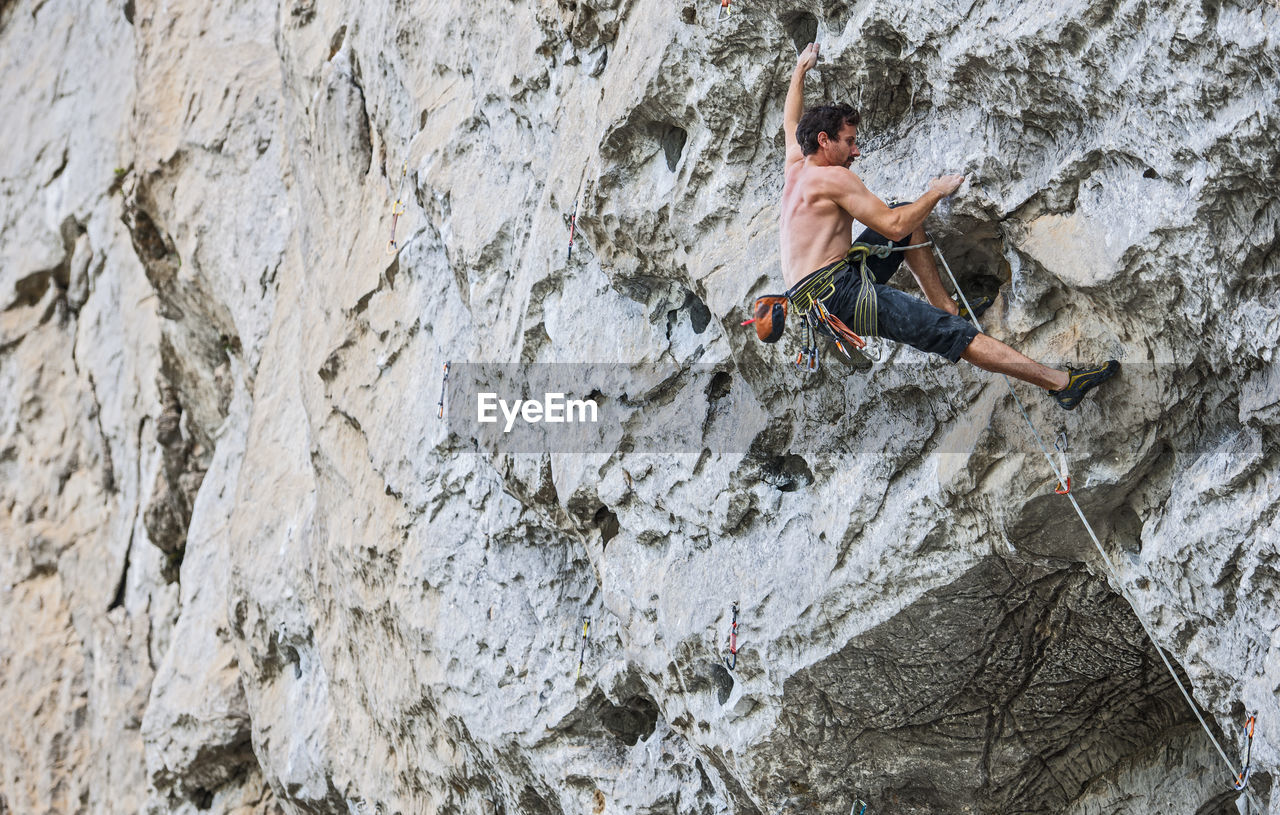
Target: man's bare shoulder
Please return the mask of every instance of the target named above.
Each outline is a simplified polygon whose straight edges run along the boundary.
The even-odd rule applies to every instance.
[[[804,185],[816,193],[824,195],[837,195],[859,190],[865,188],[860,179],[850,169],[840,166],[813,166],[808,168],[804,174]]]

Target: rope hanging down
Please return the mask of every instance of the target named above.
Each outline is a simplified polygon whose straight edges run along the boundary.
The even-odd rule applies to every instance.
[[[1007,376],[1002,375],[1005,382],[1045,459],[1061,485],[1067,489],[1058,491],[1067,497],[1070,501],[1101,557],[1114,584],[1129,605],[1171,676],[1217,751],[1231,772],[1234,789],[1242,790],[1248,781],[1249,759],[1246,758],[1245,766],[1238,772],[1213,734],[1202,715],[1199,708],[1177,675],[1164,651],[1158,643],[1152,631],[1129,595],[1115,568],[1070,488],[1065,468],[1060,471]],[[969,313],[971,321],[981,332],[982,328],[942,253],[935,243],[935,250],[958,296]],[[1251,716],[1248,723],[1248,731],[1250,751],[1255,717]]]

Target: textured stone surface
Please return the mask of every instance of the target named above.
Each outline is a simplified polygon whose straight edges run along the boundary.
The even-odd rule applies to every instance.
[[[1280,444],[1280,269],[1277,265],[1277,9],[1269,2],[1203,2],[1172,8],[1139,0],[740,3],[717,25],[715,2],[338,3],[227,4],[0,1],[0,711],[0,813],[61,812],[842,813],[861,795],[876,813],[1215,813],[1271,811],[1280,738]],[[927,224],[966,288],[1000,293],[987,330],[1051,364],[1120,357],[1123,376],[1071,415],[1016,385],[1043,434],[1069,433],[1075,492],[1119,572],[1109,577],[1000,380],[882,345],[852,373],[836,362],[806,382],[786,368],[792,341],[765,347],[737,325],[751,296],[775,290],[782,106],[795,48],[816,37],[824,51],[806,98],[850,98],[864,109],[862,177],[882,198],[911,198],[941,171],[970,176]],[[627,382],[567,382],[627,416],[599,449],[519,453],[436,407],[443,363],[650,363]],[[1247,712],[1260,714],[1248,797],[1232,794],[1224,765],[1145,637],[1136,610],[1174,660],[1233,762]],[[741,652],[733,673],[721,663],[733,603],[739,606]],[[407,168],[397,257],[384,253],[402,166]],[[580,203],[572,260],[563,218]]]

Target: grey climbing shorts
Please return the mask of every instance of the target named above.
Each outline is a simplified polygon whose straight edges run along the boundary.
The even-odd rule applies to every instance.
[[[939,309],[916,297],[881,283],[870,282],[876,293],[876,308],[879,336],[909,345],[923,351],[940,355],[952,362],[957,362],[979,332],[972,323]],[[834,282],[835,292],[824,303],[833,314],[848,325],[853,325],[854,306],[863,283],[857,268],[848,268]]]

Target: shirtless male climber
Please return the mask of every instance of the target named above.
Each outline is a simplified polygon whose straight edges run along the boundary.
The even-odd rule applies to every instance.
[[[927,240],[922,224],[936,204],[962,186],[963,175],[947,175],[932,179],[925,194],[912,203],[890,207],[870,192],[849,166],[860,153],[856,140],[859,114],[848,105],[824,105],[802,112],[804,75],[817,64],[819,47],[811,43],[800,53],[783,109],[786,144],[785,177],[780,216],[781,258],[790,306],[803,315],[812,309],[836,317],[855,332],[876,335],[943,356],[953,363],[961,358],[987,371],[1007,374],[1046,389],[1064,409],[1073,410],[1088,391],[1115,375],[1120,365],[1113,360],[1097,367],[1059,371],[1040,364],[978,330],[972,323],[958,316],[958,306],[945,292],[928,246],[866,259],[867,280],[860,275],[861,257],[853,247],[852,226],[855,219],[867,227],[857,242],[882,246],[924,244]],[[929,303],[886,285],[904,257]]]

